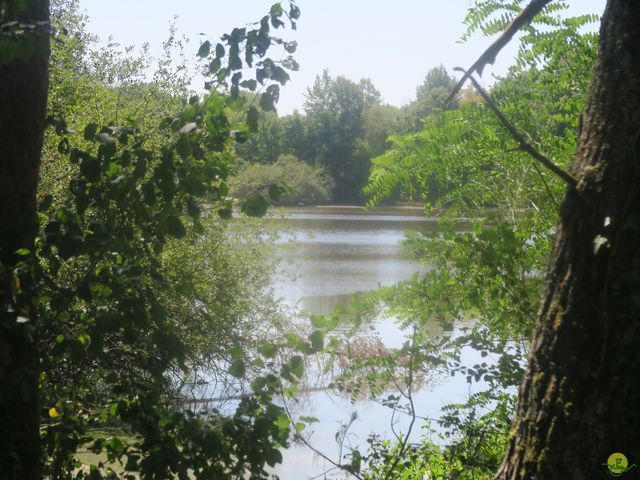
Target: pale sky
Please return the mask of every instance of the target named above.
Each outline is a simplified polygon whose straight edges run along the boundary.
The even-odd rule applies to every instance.
[[[290,114],[295,108],[302,110],[305,90],[326,67],[333,76],[342,75],[355,81],[367,76],[382,94],[384,102],[399,106],[413,100],[416,89],[430,68],[442,64],[451,72],[454,66],[469,67],[493,39],[477,35],[465,43],[457,43],[466,27],[461,23],[472,1],[462,0],[297,0],[301,13],[297,32],[287,31],[281,34],[287,40],[297,40],[298,49],[294,56],[300,64],[300,71],[291,73],[292,81],[282,88],[278,110],[280,115]],[[198,33],[206,33],[213,41],[233,28],[258,20],[267,13],[274,0],[238,0],[234,2],[215,0],[80,0],[80,6],[90,17],[89,30],[104,39],[110,35],[122,45],[139,45],[149,41],[154,52],[158,52],[161,42],[167,38],[168,26],[173,16],[177,15],[178,32],[194,39],[190,46],[194,55],[203,38]],[[492,84],[492,75],[502,75],[513,61],[515,46],[515,41],[499,55],[495,66],[485,70],[482,80],[485,84]],[[605,0],[572,0],[570,14],[603,13]],[[203,82],[196,79],[197,86]]]

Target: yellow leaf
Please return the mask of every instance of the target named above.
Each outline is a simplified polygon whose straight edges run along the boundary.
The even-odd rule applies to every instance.
[[[51,407],[53,408],[50,408],[48,413],[51,418],[56,418],[60,416],[60,415],[56,408],[55,407]]]

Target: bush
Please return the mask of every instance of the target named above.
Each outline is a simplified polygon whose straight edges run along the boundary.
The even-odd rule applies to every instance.
[[[333,186],[333,180],[323,169],[309,165],[292,155],[281,155],[275,163],[268,165],[256,164],[248,165],[235,176],[230,179],[230,191],[232,196],[241,199],[245,199],[257,195],[268,196],[269,186],[275,184],[285,186],[286,192],[279,201],[274,202],[281,205],[308,204],[324,203],[332,199],[331,193]]]

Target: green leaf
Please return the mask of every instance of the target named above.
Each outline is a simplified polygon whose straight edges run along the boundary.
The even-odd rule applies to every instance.
[[[229,73],[227,68],[222,68],[217,72],[216,77],[219,82],[223,82],[225,80]]]
[[[297,334],[292,332],[286,333],[286,343],[287,347],[294,348],[299,350],[305,352],[305,348],[307,345],[304,339]]]
[[[323,332],[319,330],[316,330],[309,335],[309,339],[311,343],[312,348],[317,351],[321,351],[324,347],[324,336]]]
[[[323,329],[329,326],[331,322],[330,321],[326,316],[320,315],[312,315],[311,318],[311,322],[314,327],[319,329]]]
[[[262,217],[266,214],[268,205],[267,201],[263,197],[259,195],[245,200],[241,206],[241,211],[246,215],[254,217]]]
[[[315,417],[309,416],[300,416],[299,419],[300,420],[303,422],[308,423],[318,423],[319,421],[319,419]]]
[[[68,154],[70,150],[70,146],[69,141],[66,137],[59,141],[58,148],[58,152],[64,155]]]
[[[271,6],[270,13],[273,16],[277,18],[278,17],[282,16],[283,12],[282,5],[281,7],[280,3],[276,3]]]
[[[304,363],[302,357],[296,355],[289,360],[288,364],[290,368],[292,373],[299,379],[303,378],[304,372]]]
[[[196,219],[194,219],[193,222],[193,231],[199,235],[201,235],[205,233],[205,229],[201,222]]]
[[[220,69],[221,65],[221,60],[218,58],[214,58],[211,62],[209,66],[209,69],[210,73],[215,74]]]
[[[215,50],[216,56],[218,59],[224,57],[225,53],[225,49],[223,45],[219,43],[218,43]]]
[[[251,132],[257,132],[259,125],[259,113],[257,109],[252,105],[247,112],[247,124]]]
[[[38,206],[38,211],[43,212],[49,209],[52,204],[53,200],[53,196],[51,195],[46,195],[40,202]]]
[[[274,184],[270,184],[268,190],[270,198],[275,201],[279,201],[281,198],[283,193],[286,193],[286,189],[281,186]]]
[[[126,447],[120,438],[116,437],[111,437],[113,438],[107,439],[106,447],[110,450],[118,457],[124,454]]]
[[[218,190],[218,194],[221,199],[222,199],[226,198],[229,192],[229,187],[227,183],[223,181],[219,184]]]
[[[288,81],[290,80],[290,76],[289,75],[283,68],[279,67],[275,67],[272,71],[272,76],[271,78],[276,81],[283,85]]]
[[[276,110],[275,106],[275,102],[273,97],[270,93],[266,92],[261,95],[260,102],[260,107],[265,111],[274,111]]]
[[[240,86],[244,88],[248,89],[251,91],[255,91],[257,87],[257,81],[253,79],[249,79],[251,80],[246,80],[240,83]]]
[[[281,413],[276,419],[274,423],[279,427],[282,429],[285,429],[289,427],[290,423],[291,422],[289,418],[285,413]]]
[[[186,234],[186,229],[181,221],[176,215],[172,215],[167,218],[166,222],[167,228],[169,234],[176,238],[183,238]]]
[[[207,40],[200,46],[197,54],[200,58],[204,58],[208,56],[210,52],[211,44],[211,42]]]
[[[231,55],[231,52],[229,57],[228,64],[228,68],[231,70],[238,70],[242,68],[242,62],[239,56],[237,55]]]
[[[268,465],[272,467],[273,467],[278,463],[282,463],[283,458],[281,452],[277,449],[273,449],[266,452],[265,453],[265,460]]]
[[[267,358],[274,358],[276,355],[278,350],[277,346],[273,344],[268,343],[262,345],[258,348],[258,352],[262,355]]]
[[[242,359],[238,359],[233,361],[229,368],[228,373],[233,376],[237,378],[241,378],[245,375],[246,369],[245,363]]]
[[[98,130],[98,125],[94,123],[89,123],[85,128],[83,133],[84,139],[89,141],[94,140],[96,134]]]
[[[289,17],[292,19],[298,19],[300,16],[300,8],[293,4],[290,5]]]
[[[234,346],[236,347],[231,348],[229,352],[233,360],[240,360],[244,359],[245,355],[243,348],[239,346]]]
[[[221,217],[219,218],[225,219],[227,220],[232,218],[232,209],[230,208],[222,208],[218,210],[218,215]]]
[[[277,85],[269,85],[266,89],[266,93],[272,97],[273,99],[274,104],[278,102],[280,93],[280,87]]]
[[[299,65],[297,61],[291,56],[287,56],[282,62],[282,65],[286,68],[293,71],[298,71],[299,69]]]
[[[191,143],[189,138],[185,134],[178,139],[176,143],[176,149],[181,158],[186,159],[193,151]]]
[[[100,165],[99,161],[95,158],[87,156],[88,157],[84,157],[80,166],[80,172],[90,183],[98,179],[100,174]]]

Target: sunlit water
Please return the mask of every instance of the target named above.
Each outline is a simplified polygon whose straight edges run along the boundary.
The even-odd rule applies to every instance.
[[[308,207],[288,210],[285,222],[296,242],[295,246],[283,246],[278,252],[281,262],[275,292],[289,304],[298,306],[310,314],[328,314],[336,305],[349,303],[352,294],[371,291],[382,285],[391,285],[411,277],[415,272],[426,268],[402,254],[400,244],[407,230],[437,228],[437,219],[423,217],[419,209],[385,209],[366,212],[361,209],[340,207]],[[290,406],[294,416],[308,415],[320,420],[306,430],[314,447],[336,461],[340,461],[340,453],[347,454],[350,446],[359,446],[366,450],[366,439],[372,433],[393,439],[391,409],[371,400],[358,400],[352,403],[348,395],[327,389],[303,394]],[[466,401],[471,392],[463,376],[450,377],[435,377],[413,396],[417,415],[424,418],[438,418],[441,407],[449,403]],[[293,446],[283,452],[284,462],[275,470],[282,480],[297,480],[317,477],[324,478],[323,471],[330,478],[340,478],[344,475],[306,446]],[[369,326],[387,347],[399,347],[405,339],[404,335],[395,325],[393,319],[386,319]],[[355,417],[341,451],[335,439],[336,431]],[[407,431],[409,418],[405,415],[396,413],[394,429],[396,433]],[[481,361],[474,351],[463,354],[463,361],[473,363]],[[418,426],[425,422],[419,421],[411,436],[414,441],[424,433]],[[443,332],[435,326],[433,335],[451,335],[453,332]]]

